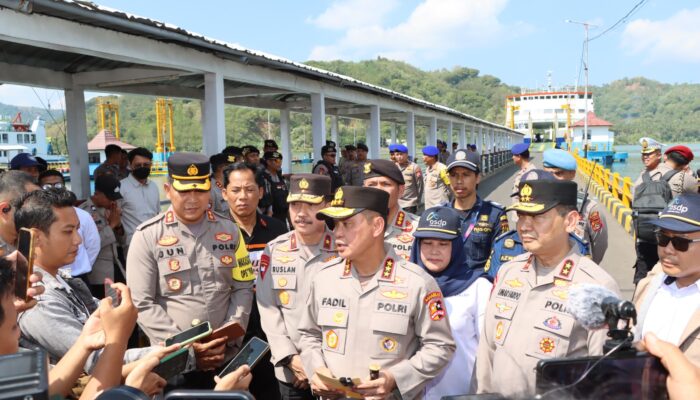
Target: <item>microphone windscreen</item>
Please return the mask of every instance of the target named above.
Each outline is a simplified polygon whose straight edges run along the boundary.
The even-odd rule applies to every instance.
[[[598,285],[588,284],[579,284],[570,289],[567,305],[567,309],[584,328],[590,330],[602,328],[605,324],[605,316],[601,308],[601,304],[605,298],[610,297],[618,298],[617,294],[606,288]]]

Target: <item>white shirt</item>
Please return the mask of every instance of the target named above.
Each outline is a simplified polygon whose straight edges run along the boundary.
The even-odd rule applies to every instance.
[[[679,345],[681,337],[692,316],[700,306],[700,281],[693,284],[679,289],[675,281],[669,285],[662,283],[656,292],[644,320],[643,333],[645,336],[649,331],[655,334],[661,339]]]
[[[123,198],[121,205],[122,212],[121,221],[125,231],[125,237],[127,247],[137,227],[142,223],[160,213],[160,194],[156,183],[151,180],[147,180],[146,184],[142,184],[130,174],[128,177],[121,180],[120,192]]]
[[[74,207],[78,217],[80,225],[78,232],[83,242],[79,246],[77,255],[74,262],[63,267],[61,269],[73,276],[83,275],[92,271],[92,267],[101,248],[101,243],[98,230],[92,216],[87,212],[79,208]]]
[[[485,278],[479,278],[460,294],[444,298],[444,302],[447,309],[452,334],[457,346],[453,358],[442,373],[426,385],[424,400],[440,400],[443,396],[469,394],[471,379],[473,373],[480,335],[483,328],[484,316],[492,288],[492,283]]]

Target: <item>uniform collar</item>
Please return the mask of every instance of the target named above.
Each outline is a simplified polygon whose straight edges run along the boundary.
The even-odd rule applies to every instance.
[[[171,205],[165,213],[164,222],[167,225],[176,225],[179,221],[176,216],[174,211]],[[205,220],[211,222],[216,222],[217,218],[212,210],[206,210]]]
[[[477,193],[475,202],[473,206],[473,207],[468,210],[457,210],[455,207],[455,200],[453,200],[449,203],[445,203],[447,204],[452,208],[458,211],[467,215],[471,214],[473,211],[477,211],[480,210],[483,204],[483,201]]]
[[[326,226],[324,229],[324,233],[322,237],[319,249],[326,252],[335,252],[336,250],[335,238],[331,230]],[[301,243],[297,237],[296,231],[293,231],[290,237],[288,251],[294,251],[298,250]]]
[[[395,252],[391,246],[384,246],[387,252],[372,280],[387,282],[394,282],[396,275],[396,270],[401,259]],[[349,278],[352,276],[357,277],[357,273],[349,259],[346,259],[345,261],[343,270],[341,274],[341,279]],[[371,282],[367,288],[369,289],[372,284]]]
[[[571,282],[578,268],[581,257],[577,250],[577,245],[570,240],[569,243],[571,247],[570,251],[567,254],[557,265],[554,269],[553,274],[549,274],[545,280],[539,281],[535,267],[538,264],[536,258],[531,254],[526,264],[522,268],[523,271],[528,271],[528,279],[533,287],[564,281]]]

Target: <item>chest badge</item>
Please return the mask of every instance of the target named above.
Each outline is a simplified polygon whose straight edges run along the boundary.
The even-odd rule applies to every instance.
[[[170,290],[175,291],[179,291],[182,287],[182,282],[179,278],[173,277],[168,280],[168,286]]]
[[[397,240],[404,243],[409,243],[413,241],[414,239],[414,238],[411,234],[405,233],[403,233],[397,237]]]
[[[333,316],[333,321],[336,323],[340,323],[344,320],[345,316],[345,313],[341,311],[337,311]]]
[[[552,317],[546,319],[543,323],[544,326],[550,329],[556,330],[560,330],[562,326],[561,322],[556,316],[552,316]]]
[[[329,330],[326,334],[325,336],[326,340],[326,345],[330,348],[332,349],[336,349],[338,345],[338,337],[337,333],[333,330]]]
[[[233,257],[232,257],[228,255],[224,255],[226,256],[222,256],[220,259],[221,262],[226,265],[231,265],[229,264],[233,263]]]
[[[553,338],[549,337],[545,337],[541,339],[539,343],[539,347],[542,352],[547,354],[552,352],[555,348],[555,342]]]
[[[278,297],[282,305],[288,305],[290,301],[290,296],[288,292],[283,290],[279,293]]]
[[[220,232],[215,235],[215,239],[222,242],[226,242],[232,240],[233,236],[231,234],[223,232]]]
[[[158,244],[162,246],[171,246],[175,244],[179,241],[178,237],[174,236],[171,236],[167,235],[169,236],[165,236],[161,237],[158,241]]]
[[[280,278],[278,278],[277,282],[280,287],[286,287],[288,283],[287,279],[282,277]]]
[[[171,259],[168,263],[169,269],[174,272],[180,270],[180,264],[179,260],[175,259]]]
[[[394,352],[398,348],[398,344],[396,340],[394,338],[388,337],[384,337],[381,341],[381,347],[383,351],[388,352]]]
[[[501,312],[504,312],[512,309],[512,307],[502,303],[496,303],[495,305],[497,309]]]
[[[287,256],[278,256],[274,259],[282,263],[286,263],[285,264],[295,260],[295,257]]]
[[[408,295],[407,293],[398,291],[394,289],[390,290],[392,291],[385,291],[381,292],[383,296],[392,299],[403,299],[407,297]]]
[[[523,283],[519,281],[519,279],[515,278],[517,279],[507,280],[505,283],[512,288],[519,288],[523,286]]]
[[[510,249],[514,248],[515,244],[514,240],[512,239],[506,239],[504,242],[504,248],[509,249]]]
[[[504,329],[504,323],[501,321],[499,321],[496,326],[495,331],[495,340],[499,340],[503,337]]]

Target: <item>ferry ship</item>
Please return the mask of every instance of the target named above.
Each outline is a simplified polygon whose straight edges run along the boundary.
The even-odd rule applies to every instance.
[[[30,123],[22,121],[21,113],[18,113],[12,120],[6,119],[4,120],[0,119],[0,164],[8,166],[11,159],[19,153],[29,153],[43,158],[54,168],[67,171],[67,160],[64,156],[55,154],[52,148],[50,140],[46,137],[45,126],[45,121],[39,115]]]

